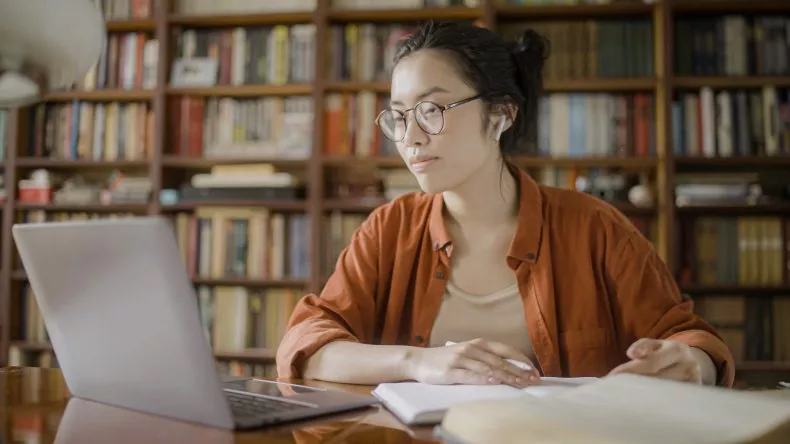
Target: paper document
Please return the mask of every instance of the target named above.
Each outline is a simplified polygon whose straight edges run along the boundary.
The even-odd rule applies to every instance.
[[[389,383],[380,384],[372,393],[387,408],[402,421],[407,424],[434,424],[441,421],[446,410],[455,405],[468,402],[493,399],[504,399],[528,395],[541,397],[562,392],[581,385],[598,380],[598,378],[565,378],[543,377],[539,385],[532,386],[522,389],[502,384],[498,385],[436,385],[413,382]]]

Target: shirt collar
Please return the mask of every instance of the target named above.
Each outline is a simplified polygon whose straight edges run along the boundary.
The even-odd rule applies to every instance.
[[[542,196],[539,185],[523,170],[514,165],[507,163],[509,170],[514,174],[519,185],[519,200],[518,221],[516,231],[508,251],[508,257],[514,259],[533,263],[537,261],[541,243],[543,219],[542,202]],[[434,250],[438,250],[449,246],[452,241],[446,229],[444,218],[444,201],[441,193],[437,193],[434,197],[429,217],[429,232]]]

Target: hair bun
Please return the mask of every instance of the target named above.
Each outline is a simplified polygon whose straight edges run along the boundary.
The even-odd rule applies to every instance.
[[[547,59],[550,45],[547,39],[531,29],[527,29],[521,33],[512,43],[511,50],[512,57],[515,64],[518,78],[516,80],[527,96],[527,91],[533,91],[539,95],[542,94],[542,86],[543,68],[545,60]],[[528,102],[532,104],[536,101],[536,97],[526,97]]]
[[[549,41],[532,29],[527,29],[518,36],[513,44],[512,51],[513,55],[520,61],[528,61],[532,63],[537,63],[542,64],[547,59],[550,46]]]

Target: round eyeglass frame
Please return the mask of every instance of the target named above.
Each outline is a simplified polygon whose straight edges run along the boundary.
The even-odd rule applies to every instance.
[[[420,124],[419,120],[415,116],[415,121],[420,129],[425,133],[429,135],[437,135],[443,130],[445,123],[445,118],[444,113],[448,110],[483,97],[483,94],[478,94],[473,96],[444,105],[440,105],[432,101],[423,100],[417,103],[412,107],[401,111],[390,108],[382,110],[375,119],[375,124],[388,140],[395,142],[399,142],[404,139],[408,128],[408,120],[406,115],[409,111],[413,111],[424,103],[428,103],[434,105],[440,110],[442,122],[441,126],[437,131],[433,132],[427,130]],[[385,131],[381,128],[380,120],[385,113],[390,113],[393,112],[400,114],[403,118],[404,124],[403,136],[399,139],[390,138]]]

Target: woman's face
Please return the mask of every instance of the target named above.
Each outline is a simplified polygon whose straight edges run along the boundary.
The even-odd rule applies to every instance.
[[[429,132],[440,131],[434,136],[422,130],[416,121],[415,111],[406,112],[406,128],[403,139],[396,143],[399,153],[425,192],[436,193],[452,190],[460,186],[488,162],[496,161],[498,154],[498,146],[492,139],[491,122],[483,129],[483,101],[473,100],[442,112],[440,107],[475,96],[477,94],[457,73],[456,67],[442,54],[431,50],[420,50],[400,60],[393,71],[391,86],[391,108],[404,112],[422,101],[435,102],[439,107],[422,106],[422,123],[429,128]]]

